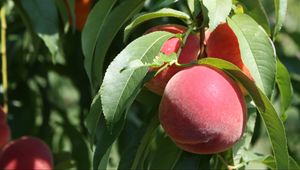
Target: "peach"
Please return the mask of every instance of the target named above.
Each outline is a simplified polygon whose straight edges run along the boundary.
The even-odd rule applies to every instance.
[[[93,0],[75,0],[75,7],[76,23],[76,29],[81,31],[83,28],[87,19],[89,13],[91,9],[92,1]]]
[[[9,142],[11,135],[10,129],[8,125],[5,123],[1,123],[0,121],[0,149],[7,143]]]
[[[34,170],[49,170],[53,169],[53,160],[51,152],[48,146],[41,140],[37,138],[24,136],[16,140],[11,142],[4,146],[2,153],[0,155],[0,169],[7,170],[29,169]]]
[[[178,59],[179,64],[187,64],[197,60],[198,56],[200,52],[200,39],[198,35],[194,34],[190,34],[187,39]],[[148,82],[145,85],[149,90],[157,94],[162,95],[165,87],[167,83],[171,78],[174,75],[178,72],[183,69],[178,67],[174,65],[172,65],[164,70],[153,78]],[[161,52],[167,55],[178,52],[179,49],[181,45],[181,42],[179,38],[174,37],[166,41],[163,45],[161,49]],[[170,32],[175,34],[179,33],[182,34],[186,32],[187,28],[180,25],[170,24],[168,25],[162,25],[154,27],[148,30],[146,33],[148,33],[156,31],[165,31]]]
[[[175,143],[179,147],[186,151],[199,154],[212,154],[224,151],[230,148],[239,140],[243,133],[246,124],[247,110],[243,95],[238,86],[230,77],[220,70],[204,65],[199,65],[188,68],[179,72],[172,77],[166,87],[159,108],[159,116],[161,124],[165,131]]]
[[[242,60],[237,37],[227,23],[223,23],[218,26],[212,33],[208,29],[205,34],[206,35],[205,39],[206,49],[207,56],[210,57],[219,58],[230,62],[240,68],[244,74],[248,76],[251,80],[252,78],[248,69],[244,64]]]

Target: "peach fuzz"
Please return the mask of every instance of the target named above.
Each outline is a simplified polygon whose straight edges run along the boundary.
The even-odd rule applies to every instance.
[[[242,135],[246,124],[247,110],[243,95],[238,86],[230,77],[220,70],[208,66],[200,65],[188,68],[179,72],[172,77],[166,87],[159,108],[159,116],[161,124],[165,131],[174,142],[179,147],[186,151],[199,154],[212,154],[221,152],[226,150],[233,146],[238,141]]]
[[[162,95],[165,87],[167,83],[171,78],[174,75],[178,72],[183,69],[178,67],[174,65],[172,65],[164,70],[153,78],[148,82],[145,85],[149,90],[157,94]],[[187,64],[197,60],[200,52],[200,39],[198,35],[194,34],[190,34],[187,39],[185,44],[179,56],[178,61],[181,64]],[[182,34],[186,32],[187,28],[183,26],[179,25],[171,24],[167,24],[169,25],[160,25],[152,28],[147,31],[146,33],[148,33],[156,31],[165,31],[170,32],[175,34],[179,33]],[[166,41],[163,45],[161,49],[161,52],[167,55],[178,52],[179,49],[181,45],[180,39],[175,37]]]

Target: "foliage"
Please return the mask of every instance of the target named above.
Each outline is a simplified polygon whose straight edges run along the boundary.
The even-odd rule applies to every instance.
[[[75,0],[54,1],[48,0],[8,0],[1,2],[1,8],[6,10],[7,27],[5,39],[1,41],[1,47],[5,41],[7,45],[8,83],[8,122],[12,132],[12,140],[25,135],[36,136],[44,140],[52,150],[54,157],[55,169],[210,169],[242,169],[246,168],[299,169],[300,157],[300,125],[300,31],[299,12],[297,8],[300,4],[297,0],[276,0],[272,1],[246,0],[188,0],[184,1],[172,0],[94,0],[83,30],[76,29],[76,16],[81,15],[75,13]],[[196,64],[206,64],[222,70],[244,86],[248,93],[247,99],[248,119],[246,130],[241,140],[227,151],[212,155],[199,155],[186,152],[177,147],[166,134],[160,125],[158,117],[158,108],[161,97],[147,90],[143,85],[155,76],[155,72],[149,72],[149,66],[177,63],[175,54],[168,56],[159,53],[163,43],[172,37],[178,37],[184,40],[187,35],[178,35],[161,31],[144,35],[145,31],[154,26],[168,23],[185,25],[191,30],[203,36],[205,29],[213,30],[222,22],[227,22],[237,37],[243,61],[249,69],[254,81],[250,80],[235,66],[223,60],[208,58],[199,59]],[[1,91],[1,104],[5,103],[4,96],[5,92]],[[204,46],[202,37],[199,45]],[[2,64],[6,61],[2,59]]]

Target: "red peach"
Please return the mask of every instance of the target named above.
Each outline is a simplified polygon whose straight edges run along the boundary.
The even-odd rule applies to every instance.
[[[210,57],[219,58],[230,62],[240,68],[243,72],[249,78],[253,80],[248,69],[244,64],[241,57],[238,40],[235,34],[226,22],[218,26],[212,33],[208,29],[205,34],[206,35],[205,39],[207,56]]]
[[[200,39],[198,35],[194,34],[190,34],[187,39],[178,59],[179,64],[187,64],[197,60],[198,56],[200,52]],[[167,83],[171,78],[174,75],[178,72],[183,69],[178,67],[174,65],[173,65],[165,69],[164,70],[144,85],[151,91],[157,94],[162,95],[165,87]],[[156,31],[165,31],[170,32],[176,34],[178,33],[182,34],[186,32],[187,28],[180,25],[170,24],[168,25],[162,25],[154,27],[148,30],[146,33],[148,33]],[[179,49],[181,45],[180,39],[175,37],[166,41],[163,45],[161,49],[161,52],[167,55],[178,52]]]
[[[8,125],[5,123],[1,123],[0,121],[0,149],[6,144],[9,142],[11,135],[10,129]]]
[[[220,70],[207,66],[201,65],[188,68],[179,72],[172,77],[166,87],[159,108],[159,116],[161,124],[166,132],[175,143],[179,147],[186,151],[201,154],[211,154],[221,152],[226,150],[233,146],[241,137],[246,124],[247,111],[245,102],[242,94],[238,86],[230,77]]]
[[[76,29],[81,31],[83,28],[87,19],[89,13],[91,9],[92,1],[93,0],[75,0],[75,7],[76,23]]]
[[[37,138],[33,137],[29,137],[25,136],[18,139],[9,143],[4,147],[2,152],[0,155],[0,169],[7,170],[32,169],[30,170],[49,170],[53,169],[53,160],[51,152],[48,146],[41,140]]]

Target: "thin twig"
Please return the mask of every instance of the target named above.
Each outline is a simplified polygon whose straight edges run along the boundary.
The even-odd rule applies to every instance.
[[[7,92],[8,86],[8,81],[7,74],[8,76],[7,69],[7,59],[6,42],[6,28],[7,30],[6,17],[5,6],[3,5],[1,9],[1,45],[2,63],[2,74],[3,92],[3,109],[6,114],[8,113],[8,96]]]

